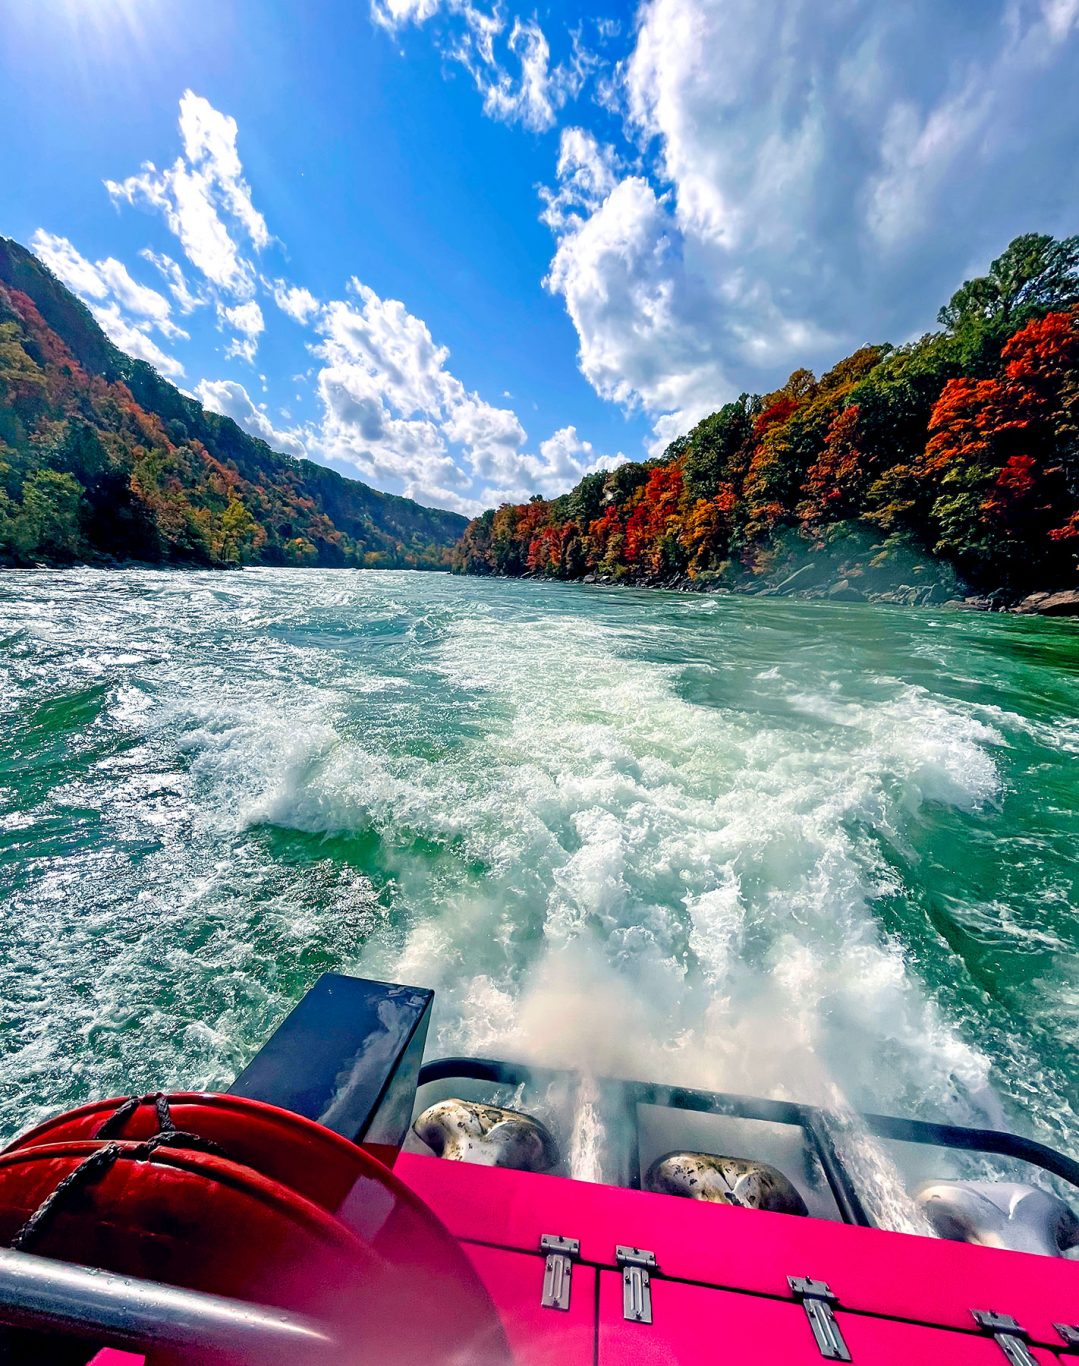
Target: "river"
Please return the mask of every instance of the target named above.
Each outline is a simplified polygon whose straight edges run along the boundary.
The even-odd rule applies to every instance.
[[[115,572],[84,570],[0,574],[0,1129],[8,1135],[47,1113],[91,1097],[165,1087],[224,1086],[318,973],[338,968],[437,988],[431,1052],[480,1051],[625,1075],[1014,1128],[1074,1152],[1079,1140],[1079,892],[1079,630],[1070,622],[852,604],[823,604],[371,571]]]

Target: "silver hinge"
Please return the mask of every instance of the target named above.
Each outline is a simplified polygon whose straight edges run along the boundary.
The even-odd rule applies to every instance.
[[[652,1324],[652,1302],[650,1284],[650,1271],[656,1269],[657,1264],[654,1252],[619,1244],[616,1248],[616,1261],[623,1271],[623,1311],[625,1320],[646,1324]]]
[[[1065,1344],[1067,1348],[1075,1349],[1079,1348],[1079,1326],[1056,1323],[1053,1326]]]
[[[1011,1366],[1039,1366],[1026,1344],[1027,1333],[1013,1317],[988,1311],[971,1311],[976,1324],[986,1333],[992,1336]]]
[[[788,1284],[795,1298],[801,1302],[821,1356],[828,1360],[850,1362],[851,1356],[831,1307],[839,1301],[826,1283],[806,1277],[788,1277]]]
[[[563,1310],[568,1310],[570,1306],[571,1279],[573,1262],[580,1254],[580,1240],[552,1235],[541,1235],[540,1250],[547,1253],[545,1264],[541,1307]]]

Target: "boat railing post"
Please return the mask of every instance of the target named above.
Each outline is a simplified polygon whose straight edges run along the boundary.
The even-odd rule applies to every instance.
[[[804,1107],[802,1123],[810,1145],[819,1161],[843,1221],[847,1223],[865,1227],[873,1227],[872,1222],[850,1177],[837,1152],[832,1135],[820,1112],[810,1107]]]

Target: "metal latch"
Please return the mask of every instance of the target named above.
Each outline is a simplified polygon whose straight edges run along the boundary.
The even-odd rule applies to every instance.
[[[986,1333],[992,1336],[1011,1366],[1039,1366],[1026,1344],[1027,1332],[1013,1317],[988,1311],[976,1311],[971,1311],[976,1324]]]
[[[572,1263],[579,1256],[580,1248],[579,1240],[552,1235],[541,1235],[540,1250],[547,1253],[545,1264],[541,1307],[563,1310],[568,1310],[570,1306]]]
[[[625,1320],[647,1324],[652,1324],[652,1303],[650,1285],[650,1271],[657,1268],[655,1253],[640,1248],[618,1245],[616,1249],[616,1261],[623,1271],[623,1311]]]
[[[832,1306],[838,1303],[838,1298],[826,1283],[806,1277],[787,1277],[788,1284],[795,1298],[801,1302],[821,1356],[828,1360],[850,1362],[851,1356],[834,1315]]]
[[[1056,1323],[1053,1326],[1065,1344],[1068,1349],[1079,1349],[1079,1326]]]

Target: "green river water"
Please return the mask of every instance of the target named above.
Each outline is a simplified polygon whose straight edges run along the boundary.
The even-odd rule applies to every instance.
[[[674,594],[387,572],[249,570],[240,574],[78,571],[0,574],[0,1131],[9,1135],[44,1114],[91,1097],[171,1086],[223,1086],[322,970],[351,970],[438,989],[431,1052],[481,1051],[617,1074],[1014,1128],[1075,1153],[1079,1145],[1079,890],[1079,630],[1074,623],[940,611]]]

